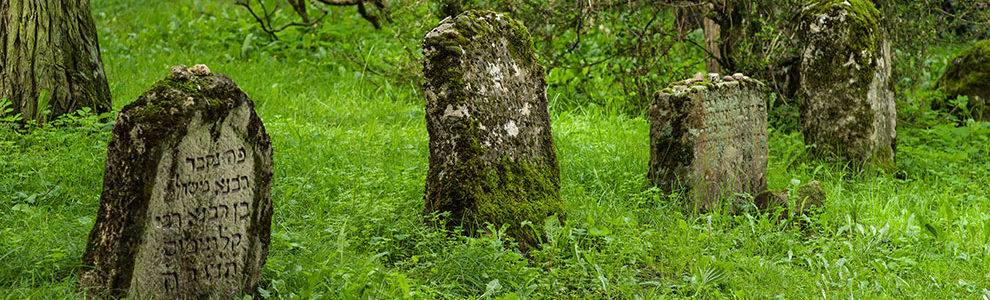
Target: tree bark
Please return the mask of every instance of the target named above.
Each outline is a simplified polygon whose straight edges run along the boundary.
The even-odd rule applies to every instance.
[[[721,34],[721,29],[719,24],[709,17],[709,14],[715,10],[714,6],[710,3],[705,5],[703,24],[704,40],[708,58],[706,61],[706,71],[710,73],[722,73],[722,68],[720,61],[722,59]]]
[[[0,74],[0,97],[11,101],[15,114],[20,113],[25,120],[44,121],[88,106],[97,112],[108,112],[111,107],[111,97],[100,53],[95,25],[90,10],[89,0],[3,0],[0,4]],[[49,116],[43,113],[50,109]]]

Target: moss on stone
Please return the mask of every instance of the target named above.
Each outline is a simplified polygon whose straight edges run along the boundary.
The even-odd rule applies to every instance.
[[[158,139],[169,133],[173,133],[183,126],[179,126],[183,116],[194,111],[199,111],[206,122],[210,122],[217,119],[227,110],[235,106],[237,98],[244,93],[235,87],[231,79],[223,75],[193,76],[187,72],[183,74],[175,74],[173,69],[173,74],[157,81],[134,102],[122,108],[121,113],[133,119],[136,124],[143,124],[139,136],[146,139]]]
[[[883,36],[880,31],[880,21],[882,16],[870,0],[810,0],[803,13],[804,23],[809,24],[817,23],[817,19],[825,15],[829,20],[828,26],[845,26],[848,34],[842,53],[830,53],[835,56],[846,57],[855,55],[857,64],[864,66],[861,70],[864,76],[872,76],[873,68],[868,66],[874,66],[874,55],[879,54]],[[835,20],[842,23],[834,24]],[[846,17],[840,17],[843,13]],[[829,70],[819,70],[825,72]]]
[[[881,14],[871,1],[867,0],[809,0],[809,5],[805,12],[813,14],[822,14],[832,16],[836,15],[840,11],[845,11],[849,13],[851,23],[865,27],[870,27],[878,25],[881,18]]]
[[[559,192],[559,168],[553,148],[546,106],[545,89],[544,69],[539,65],[529,32],[523,24],[502,14],[488,11],[467,11],[446,20],[424,37],[424,72],[427,101],[427,127],[431,137],[431,156],[425,191],[426,213],[449,212],[446,222],[448,228],[460,227],[471,235],[485,230],[485,223],[490,223],[497,228],[508,224],[508,235],[513,237],[526,249],[537,246],[541,239],[543,223],[548,216],[557,215],[562,218],[566,211]],[[499,132],[507,120],[545,129],[542,133],[520,132],[507,135]],[[471,112],[463,115],[449,116],[444,113],[452,108]],[[490,72],[503,76],[497,88]],[[518,112],[524,102],[529,112],[522,115]],[[531,222],[535,228],[520,226],[524,222]]]
[[[808,0],[801,16],[801,36],[804,46],[801,66],[802,70],[799,107],[802,117],[802,125],[806,143],[818,146],[810,150],[814,156],[827,159],[851,160],[856,168],[867,166],[893,166],[893,147],[896,134],[893,126],[888,125],[894,114],[892,93],[889,89],[890,64],[886,34],[880,26],[882,16],[870,0]]]
[[[951,98],[961,95],[978,96],[990,97],[990,40],[983,40],[966,49],[954,58],[946,68],[943,74],[936,82],[935,88],[942,92]]]

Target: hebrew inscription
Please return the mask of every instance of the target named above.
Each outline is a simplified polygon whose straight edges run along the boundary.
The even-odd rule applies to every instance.
[[[253,161],[247,158],[248,150],[236,139],[225,136],[211,144],[208,127],[203,127],[184,138],[165,170],[170,178],[153,197],[161,197],[160,205],[149,206],[150,228],[145,232],[149,242],[142,251],[141,258],[150,263],[160,264],[155,268],[146,268],[158,274],[145,274],[134,278],[152,278],[159,282],[143,288],[161,295],[171,295],[178,291],[177,287],[187,285],[237,286],[239,282],[238,272],[243,269],[244,254],[247,249],[246,235],[253,208]],[[134,287],[140,287],[142,283],[136,281]]]
[[[743,138],[766,135],[764,131],[759,130],[760,126],[760,118],[753,117],[765,110],[763,103],[743,103],[726,101],[719,98],[707,100],[703,105],[705,106],[705,117],[703,120],[699,137],[695,142],[704,145],[714,142]]]

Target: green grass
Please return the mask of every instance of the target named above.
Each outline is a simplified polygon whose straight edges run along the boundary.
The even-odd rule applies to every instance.
[[[821,180],[829,198],[820,215],[781,222],[760,215],[698,214],[684,211],[677,199],[647,188],[648,124],[642,117],[628,117],[609,107],[550,107],[562,173],[562,194],[568,204],[567,224],[549,223],[543,249],[525,256],[503,245],[502,234],[467,239],[427,226],[423,216],[423,181],[427,170],[428,140],[417,83],[396,83],[345,62],[334,47],[377,60],[405,55],[390,29],[376,33],[350,9],[341,9],[318,31],[286,33],[281,42],[270,43],[253,29],[245,14],[225,1],[139,1],[101,0],[92,2],[115,108],[119,109],[168,73],[168,65],[206,63],[215,72],[229,74],[253,99],[273,141],[275,164],[272,198],[275,205],[271,250],[263,275],[263,295],[278,298],[478,298],[676,298],[685,297],[724,298],[979,298],[990,294],[990,212],[990,124],[942,125],[929,129],[899,128],[898,157],[902,174],[858,175],[838,166],[805,160],[801,135],[771,129],[769,179],[770,188],[791,188],[803,182]],[[71,126],[36,128],[26,135],[0,129],[0,298],[83,298],[75,286],[81,256],[97,210],[110,125],[91,115],[62,120]],[[549,90],[552,104],[568,91]],[[424,34],[432,17],[412,36]],[[300,40],[311,34],[310,46]]]

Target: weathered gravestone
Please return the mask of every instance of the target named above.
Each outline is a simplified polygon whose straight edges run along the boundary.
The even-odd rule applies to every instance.
[[[740,74],[720,77],[712,72],[706,76],[699,73],[695,78],[675,83],[671,87],[660,92],[649,109],[648,116],[651,125],[650,161],[648,178],[664,191],[687,191],[687,196],[694,201],[690,203],[706,210],[713,209],[723,204],[722,200],[731,199],[737,194],[755,195],[766,190],[767,155],[768,151],[766,93],[761,83]]]
[[[963,116],[962,109],[951,110],[964,119],[969,117],[986,122],[990,120],[990,40],[983,40],[968,48],[952,59],[946,67],[944,72],[935,84],[935,88],[942,92],[950,99],[964,95],[968,97],[967,108],[971,114]],[[933,101],[932,106],[936,109],[941,109],[948,105],[941,101]]]
[[[254,102],[225,75],[211,74],[205,66],[200,65],[188,70],[185,66],[172,67],[170,76],[156,83],[135,102],[124,107],[118,115],[108,148],[103,190],[95,225],[90,234],[83,262],[87,267],[80,276],[80,284],[94,295],[145,299],[183,299],[222,298],[255,293],[268,250],[272,212],[270,190],[272,175],[272,150],[269,138],[261,121],[254,111]]]
[[[817,157],[849,161],[854,168],[877,167],[888,169],[894,166],[894,151],[896,135],[896,115],[894,99],[890,84],[891,63],[889,42],[879,26],[881,15],[869,0],[813,0],[802,10],[801,21],[804,47],[800,66],[801,76],[799,109],[801,116],[800,121],[806,144],[816,146],[809,150]]]
[[[565,206],[559,192],[560,175],[552,135],[545,87],[544,70],[536,61],[529,33],[522,24],[505,15],[491,12],[468,11],[455,17],[447,18],[425,36],[423,48],[426,58],[424,65],[427,127],[430,138],[429,168],[425,190],[426,213],[450,212],[447,224],[452,227],[460,225],[469,232],[482,229],[486,221],[496,226],[509,225],[508,233],[526,246],[535,245],[546,218],[553,215],[564,218]],[[529,221],[533,226],[522,226]]]

